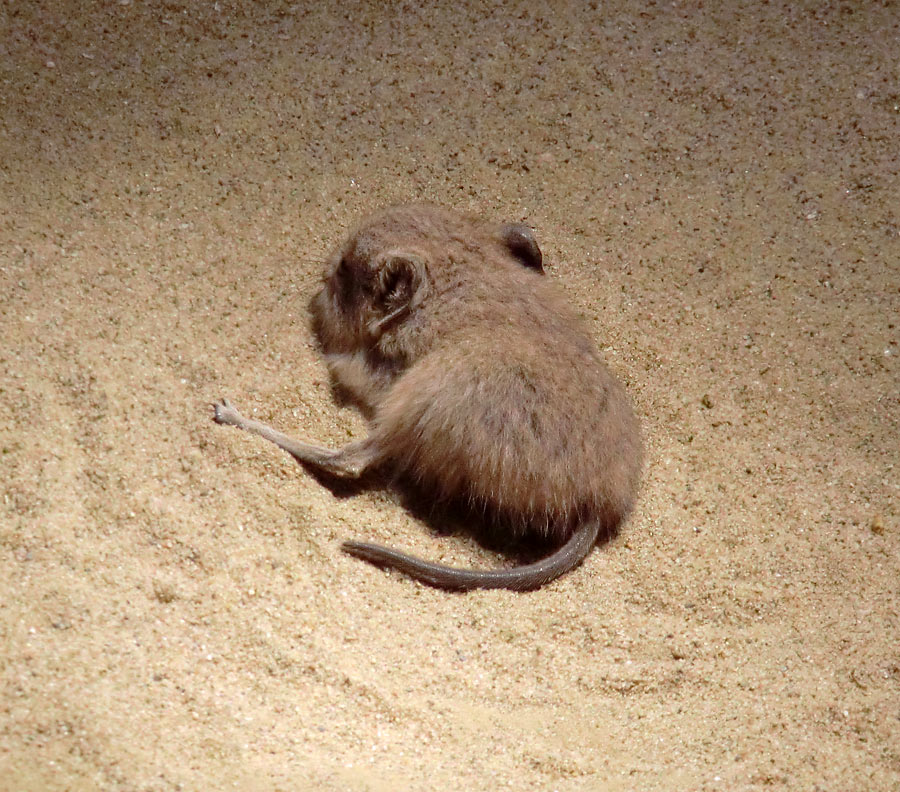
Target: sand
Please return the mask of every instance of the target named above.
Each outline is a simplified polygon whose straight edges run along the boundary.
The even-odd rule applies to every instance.
[[[895,2],[500,4],[419,8],[414,4],[47,2],[0,8],[0,670],[0,788],[12,790],[895,790],[900,788],[900,86],[900,13]],[[372,538],[442,562],[490,567],[510,561],[462,534],[440,535],[387,488],[335,495],[268,443],[212,423],[210,403],[221,396],[295,436],[337,445],[366,432],[361,416],[335,402],[307,320],[325,254],[366,211],[414,199],[534,225],[549,267],[635,400],[648,450],[639,505],[617,540],[597,549],[580,569],[535,593],[440,593],[340,554],[341,539]]]

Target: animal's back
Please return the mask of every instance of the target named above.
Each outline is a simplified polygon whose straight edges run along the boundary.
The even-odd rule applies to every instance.
[[[384,438],[396,465],[444,497],[466,499],[480,510],[498,515],[521,532],[536,531],[562,540],[582,519],[598,518],[611,530],[630,510],[640,470],[641,454],[638,426],[625,393],[600,360],[580,322],[543,278],[528,278],[526,283],[508,282],[500,300],[482,302],[489,309],[447,336],[397,380],[378,410],[375,431]]]

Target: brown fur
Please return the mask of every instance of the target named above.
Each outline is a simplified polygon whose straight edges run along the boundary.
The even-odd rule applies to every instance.
[[[343,549],[379,565],[397,568],[425,582],[448,589],[497,588],[534,589],[579,564],[600,535],[611,535],[631,509],[639,478],[642,454],[638,425],[624,391],[603,364],[594,344],[542,269],[541,254],[530,230],[520,225],[500,226],[431,206],[413,205],[390,208],[365,220],[328,262],[323,288],[312,301],[314,326],[334,380],[353,395],[370,417],[369,437],[335,451],[296,442],[240,415],[225,402],[216,406],[216,420],[260,433],[304,462],[335,475],[354,478],[374,466],[390,466],[442,500],[461,500],[516,534],[536,533],[561,545],[549,558],[524,567],[493,571],[459,570],[432,564],[368,543],[348,542]]]

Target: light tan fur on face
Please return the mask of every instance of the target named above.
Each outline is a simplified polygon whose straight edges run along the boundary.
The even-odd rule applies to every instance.
[[[611,535],[632,507],[640,472],[642,452],[637,422],[623,389],[605,367],[585,330],[542,269],[540,252],[529,229],[520,225],[496,225],[431,206],[412,205],[390,208],[364,221],[328,262],[324,284],[312,303],[314,326],[334,380],[354,396],[371,418],[370,437],[345,449],[330,451],[287,440],[293,448],[266,434],[302,461],[337,475],[355,476],[372,466],[388,466],[441,499],[463,501],[514,533],[538,533],[560,544],[560,549],[544,560],[525,567],[495,571],[457,570],[432,564],[374,545],[358,542],[345,543],[346,551],[381,565],[396,568],[433,585],[454,589],[486,587],[534,588],[578,565],[600,535]],[[216,420],[264,434],[228,406]]]

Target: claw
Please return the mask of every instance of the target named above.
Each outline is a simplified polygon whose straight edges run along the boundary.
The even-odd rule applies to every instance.
[[[213,404],[214,410],[214,420],[220,424],[228,424],[235,425],[235,421],[240,416],[230,403],[225,399]]]

